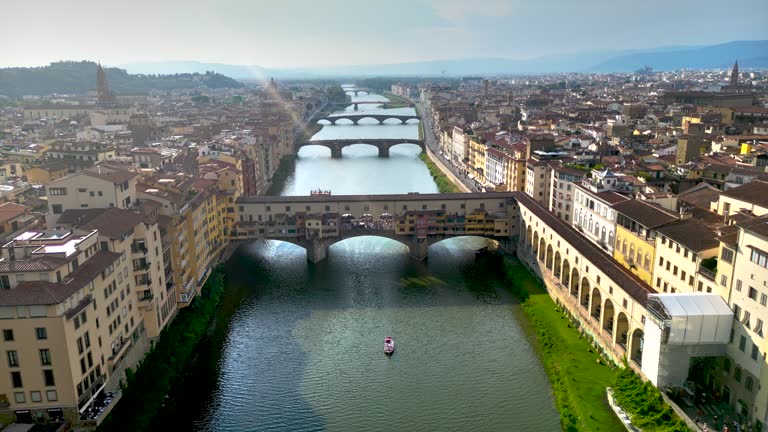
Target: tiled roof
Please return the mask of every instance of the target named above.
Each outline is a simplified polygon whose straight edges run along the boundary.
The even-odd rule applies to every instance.
[[[31,208],[24,205],[18,204],[11,202],[6,202],[1,204],[0,205],[0,224],[4,223],[23,214]]]
[[[15,288],[7,290],[0,290],[0,306],[47,305],[60,303],[88,284],[110,265],[120,258],[120,254],[104,251],[99,251],[61,282],[28,281],[19,283]]]
[[[656,293],[653,289],[609,256],[601,249],[586,239],[568,224],[551,213],[526,194],[521,192],[513,192],[514,197],[520,205],[532,212],[548,226],[573,247],[624,291],[641,304],[645,304],[649,293]]]
[[[103,209],[101,214],[94,218],[82,227],[89,230],[98,229],[100,235],[105,235],[112,239],[119,239],[128,234],[132,233],[136,225],[145,221],[142,215],[125,209],[113,208]]]
[[[0,260],[0,273],[34,272],[44,272],[56,269],[66,263],[67,259],[60,257],[48,256],[38,258],[15,260],[6,259]]]
[[[717,233],[707,227],[702,223],[690,220],[683,220],[667,224],[658,228],[658,232],[675,241],[695,252],[699,252],[715,248],[720,244],[717,238]]]
[[[755,180],[748,183],[725,191],[722,195],[733,198],[763,207],[768,207],[768,182],[760,180]]]
[[[669,212],[656,205],[640,200],[629,200],[617,204],[612,207],[618,212],[648,228],[655,228],[668,223],[678,220],[677,215]]]

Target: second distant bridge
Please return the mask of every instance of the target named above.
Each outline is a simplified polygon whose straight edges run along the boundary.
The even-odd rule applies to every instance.
[[[318,145],[328,147],[331,151],[332,158],[342,158],[342,148],[352,145],[361,144],[371,145],[378,148],[378,152],[379,157],[388,157],[390,148],[397,145],[404,144],[415,144],[420,146],[424,150],[425,146],[424,141],[419,139],[406,139],[402,138],[392,139],[363,138],[357,139],[340,139],[318,140],[307,141],[299,144],[296,150],[298,151],[301,147],[309,145]]]
[[[354,125],[358,125],[360,120],[369,118],[377,121],[381,124],[384,124],[384,121],[392,119],[399,120],[401,124],[405,124],[411,120],[420,120],[420,117],[416,115],[405,115],[383,114],[342,114],[338,115],[333,115],[319,118],[317,121],[326,121],[335,126],[339,120],[348,120],[352,121]]]

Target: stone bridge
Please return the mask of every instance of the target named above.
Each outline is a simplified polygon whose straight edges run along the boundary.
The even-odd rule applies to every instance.
[[[306,248],[308,260],[315,263],[326,258],[328,246],[345,239],[362,236],[375,236],[393,239],[407,246],[410,256],[423,261],[427,256],[429,246],[445,239],[466,236],[487,237],[505,251],[513,252],[518,234],[517,219],[517,204],[511,193],[427,194],[412,193],[401,195],[350,195],[340,196],[326,195],[270,197],[262,196],[238,198],[238,222],[231,235],[231,241],[278,240],[289,242]]]
[[[306,141],[298,145],[297,152],[301,147],[309,145],[318,145],[328,147],[331,151],[332,158],[342,158],[342,148],[352,145],[359,144],[365,144],[377,147],[379,152],[379,157],[388,157],[390,148],[400,144],[415,144],[420,146],[424,151],[425,145],[423,140],[415,139],[401,139],[403,138],[393,139],[365,138],[357,139],[341,139],[319,140]]]
[[[370,94],[372,92],[368,89],[362,88],[358,88],[354,89],[344,89],[344,92],[347,93],[352,93],[356,96],[358,96],[360,92],[362,92],[366,94]]]
[[[389,101],[348,101],[344,102],[334,102],[330,104],[337,107],[344,107],[353,106],[354,111],[358,111],[360,105],[382,105],[382,108],[385,109],[392,107],[403,107],[403,104]],[[415,107],[415,103],[409,103],[407,107]]]
[[[366,118],[370,118],[376,120],[381,124],[383,124],[385,120],[394,119],[399,120],[403,124],[410,120],[420,120],[420,117],[416,115],[405,115],[383,114],[341,114],[337,115],[334,115],[322,117],[317,119],[317,122],[324,120],[329,122],[334,126],[338,120],[346,119],[352,121],[354,125],[358,125],[359,121]]]

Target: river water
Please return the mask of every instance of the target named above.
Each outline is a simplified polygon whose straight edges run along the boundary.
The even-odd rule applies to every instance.
[[[287,242],[256,242],[241,248],[226,264],[228,284],[221,308],[182,384],[174,391],[155,429],[234,432],[271,431],[554,431],[560,428],[550,385],[530,341],[530,333],[516,300],[503,288],[500,257],[474,254],[486,241],[474,237],[447,240],[430,248],[428,261],[418,262],[409,258],[403,245],[388,239],[361,236],[332,245],[327,260],[315,265],[307,263],[304,250]],[[433,192],[437,190],[414,145],[394,146],[388,159],[378,157],[374,148],[362,145],[345,148],[341,160],[332,160],[328,149],[312,146],[302,148],[282,194],[307,194],[313,188],[331,189],[334,194]],[[409,125],[325,126],[314,139],[365,133],[379,136],[411,138],[418,135],[417,126]],[[393,335],[398,348],[391,358],[382,353],[383,337]]]

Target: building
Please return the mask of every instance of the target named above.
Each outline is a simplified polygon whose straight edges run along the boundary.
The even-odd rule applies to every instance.
[[[612,209],[616,211],[616,233],[613,256],[615,260],[635,274],[648,285],[652,284],[656,246],[657,229],[661,226],[678,220],[677,215],[653,204],[639,200],[627,200],[615,204]]]
[[[678,165],[696,160],[706,148],[704,140],[704,124],[700,123],[688,123],[683,136],[678,139],[676,154],[676,160]]]
[[[721,194],[719,200],[713,204],[712,210],[718,214],[724,216],[726,219],[736,214],[745,212],[760,216],[768,214],[768,181],[761,180],[757,179],[738,187],[732,188],[725,191]]]
[[[115,208],[100,208],[102,209],[68,210],[64,212],[59,220],[59,225],[69,228],[98,231],[99,244],[102,249],[130,257],[129,275],[118,275],[118,283],[131,279],[137,307],[140,311],[148,338],[157,338],[162,330],[176,313],[176,294],[165,282],[165,267],[159,226],[157,220],[157,214],[145,215],[137,211]]]
[[[733,261],[733,283],[727,300],[733,312],[733,330],[730,335],[730,342],[727,346],[727,357],[722,360],[721,373],[717,375],[717,384],[724,400],[742,415],[765,424],[768,419],[768,386],[764,385],[768,380],[768,366],[765,355],[768,351],[768,345],[765,338],[765,323],[768,318],[766,307],[768,303],[768,245],[768,214],[736,224],[737,231],[732,237],[733,247],[724,259]]]
[[[115,148],[111,145],[96,142],[84,141],[69,141],[59,140],[50,144],[48,152],[48,157],[52,159],[61,159],[71,163],[75,167],[86,165],[92,165],[101,161],[114,159],[116,155]]]
[[[48,211],[46,221],[48,227],[55,227],[59,217],[64,211],[72,209],[99,208],[115,207],[120,208],[127,208],[136,202],[136,185],[138,173],[132,170],[103,165],[99,165],[69,176],[53,181],[47,185]]]
[[[469,159],[470,143],[470,139],[472,136],[471,130],[464,130],[460,127],[454,125],[451,136],[451,148],[452,152],[450,155],[451,162],[455,165],[464,168]]]
[[[38,215],[32,214],[32,208],[28,206],[11,202],[0,203],[0,237],[5,241],[10,238],[14,238],[21,232],[37,228],[42,223],[42,216]]]
[[[550,183],[553,186],[550,194],[549,210],[565,221],[570,222],[573,214],[573,210],[575,191],[575,185],[580,182],[587,175],[584,171],[561,164],[561,165],[552,167]]]
[[[583,184],[574,184],[574,196],[572,225],[588,239],[612,255],[614,251],[615,233],[617,214],[614,205],[631,199],[606,187],[604,183],[600,183],[593,181],[584,181]]]
[[[707,268],[707,262],[711,262],[713,257],[717,257],[720,243],[717,239],[718,233],[699,222],[688,219],[673,222],[658,227],[655,240],[656,262],[653,266],[653,275],[654,287],[658,292],[673,293],[685,293],[704,292],[721,294],[722,290],[715,290],[715,272]],[[723,287],[728,287],[730,281],[724,274],[718,283]]]
[[[35,420],[79,420],[79,412],[91,406],[99,395],[108,390],[117,391],[125,366],[135,367],[135,350],[143,352],[142,340],[144,336],[142,318],[135,298],[132,278],[124,278],[131,271],[128,254],[104,250],[100,244],[98,231],[57,230],[53,231],[27,231],[3,246],[0,262],[0,313],[2,317],[3,347],[8,361],[0,362],[0,392],[19,422],[30,423]]]
[[[34,166],[25,170],[25,175],[29,182],[43,184],[45,185],[51,182],[67,175],[69,170],[69,165],[66,161],[56,160],[51,160],[43,164]]]
[[[552,180],[551,169],[549,162],[532,158],[529,158],[526,164],[526,182],[525,193],[541,204],[548,207],[551,188],[550,184]]]
[[[17,161],[9,160],[0,160],[0,182],[4,182],[10,180],[22,177],[24,175],[24,171],[21,163]]]

